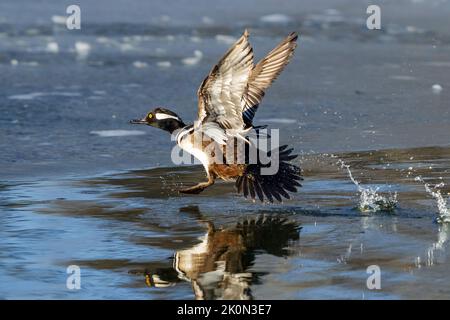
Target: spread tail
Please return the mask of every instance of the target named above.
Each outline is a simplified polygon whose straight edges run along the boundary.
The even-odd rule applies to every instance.
[[[264,164],[260,162],[259,156],[256,164],[248,164],[245,169],[243,174],[236,179],[236,186],[239,193],[243,192],[245,198],[255,199],[257,196],[262,203],[266,199],[272,203],[276,200],[281,202],[283,198],[290,199],[289,192],[297,192],[297,187],[302,187],[299,181],[303,180],[301,176],[301,169],[295,165],[288,163],[299,155],[291,155],[293,149],[287,149],[287,144],[267,153],[267,158],[272,159],[271,154],[275,152],[274,157],[278,152],[278,170],[273,174],[264,174],[262,169],[271,167],[272,163]]]

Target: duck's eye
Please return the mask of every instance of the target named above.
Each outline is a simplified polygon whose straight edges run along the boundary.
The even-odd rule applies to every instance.
[[[154,116],[153,115],[152,113],[148,113],[147,118],[150,119]]]

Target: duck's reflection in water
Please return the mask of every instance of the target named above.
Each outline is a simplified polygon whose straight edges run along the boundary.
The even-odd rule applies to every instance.
[[[256,252],[263,252],[277,256],[286,256],[290,253],[287,247],[289,242],[298,240],[300,228],[298,224],[285,218],[277,216],[266,216],[262,215],[255,218],[250,218],[238,223],[231,227],[225,228],[218,228],[210,221],[203,221],[207,226],[207,231],[200,243],[190,248],[175,252],[172,268],[158,269],[153,272],[148,270],[145,271],[146,285],[154,287],[165,287],[174,286],[177,282],[184,281],[190,282],[196,299],[241,299],[245,300],[252,299],[250,287],[256,276],[247,270],[253,265]]]

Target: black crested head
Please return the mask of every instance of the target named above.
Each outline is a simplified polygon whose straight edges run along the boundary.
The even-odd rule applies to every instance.
[[[178,129],[185,127],[185,125],[181,118],[175,113],[165,108],[157,107],[152,111],[147,114],[144,118],[135,120],[131,120],[130,123],[135,124],[144,124],[152,126],[167,131],[171,133]]]

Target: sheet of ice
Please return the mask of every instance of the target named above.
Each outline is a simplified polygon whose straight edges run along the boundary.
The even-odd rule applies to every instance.
[[[112,42],[112,40],[107,37],[103,36],[100,36],[99,38],[98,36],[96,40],[98,43],[105,44]]]
[[[156,65],[161,68],[167,68],[171,67],[171,62],[169,61],[158,61]]]
[[[35,67],[39,66],[39,63],[35,61],[25,61],[27,62],[22,62],[22,64],[26,66]]]
[[[77,54],[80,58],[84,58],[88,56],[91,50],[91,47],[89,43],[80,41],[77,41],[75,44],[75,50]]]
[[[432,89],[433,93],[438,94],[443,90],[442,86],[439,84],[434,84],[432,87]]]
[[[200,50],[196,50],[194,51],[194,55],[193,57],[189,57],[182,59],[182,63],[186,65],[194,65],[198,63],[199,63],[203,56],[203,54]]]
[[[154,51],[156,55],[162,56],[166,54],[167,50],[165,48],[161,48],[159,47],[154,50]]]
[[[207,16],[203,16],[202,19],[202,23],[209,25],[213,24],[214,22],[215,21],[211,18]]]
[[[166,15],[162,15],[158,18],[158,22],[164,24],[168,24],[171,20],[170,16]]]
[[[67,17],[58,15],[53,15],[51,18],[51,19],[54,24],[58,24],[65,25],[67,20]]]
[[[76,97],[81,96],[81,94],[76,92],[31,92],[33,93],[24,94],[12,95],[8,97],[8,99],[15,100],[32,100],[39,97],[48,96],[55,96],[72,97]]]
[[[450,61],[433,61],[425,63],[425,65],[429,66],[438,67],[450,67]]]
[[[283,14],[275,13],[276,14],[271,14],[263,16],[260,19],[261,22],[275,24],[285,24],[290,22],[293,20],[288,16]]]
[[[121,51],[131,51],[135,49],[135,48],[132,44],[128,43],[121,43],[119,46]]]
[[[49,52],[54,53],[58,53],[59,51],[59,47],[58,43],[54,42],[49,42],[48,44],[47,42],[46,51]]]
[[[146,62],[138,61],[134,61],[133,64],[134,67],[137,68],[144,68],[148,67],[148,64]]]
[[[199,37],[197,36],[192,36],[191,35],[190,40],[195,43],[199,43],[203,40]]]
[[[227,44],[232,44],[238,40],[234,37],[229,35],[225,35],[220,34],[216,35],[215,39],[219,42]]]
[[[412,76],[404,75],[393,75],[389,77],[394,80],[408,81],[412,81],[417,79],[416,78]]]
[[[262,123],[273,123],[286,124],[290,124],[297,123],[297,121],[296,119],[280,118],[268,118],[266,119],[260,119],[259,121]]]
[[[115,137],[130,136],[145,135],[146,133],[145,131],[135,130],[125,130],[117,129],[115,130],[101,130],[91,131],[90,134],[97,135],[101,137]]]

